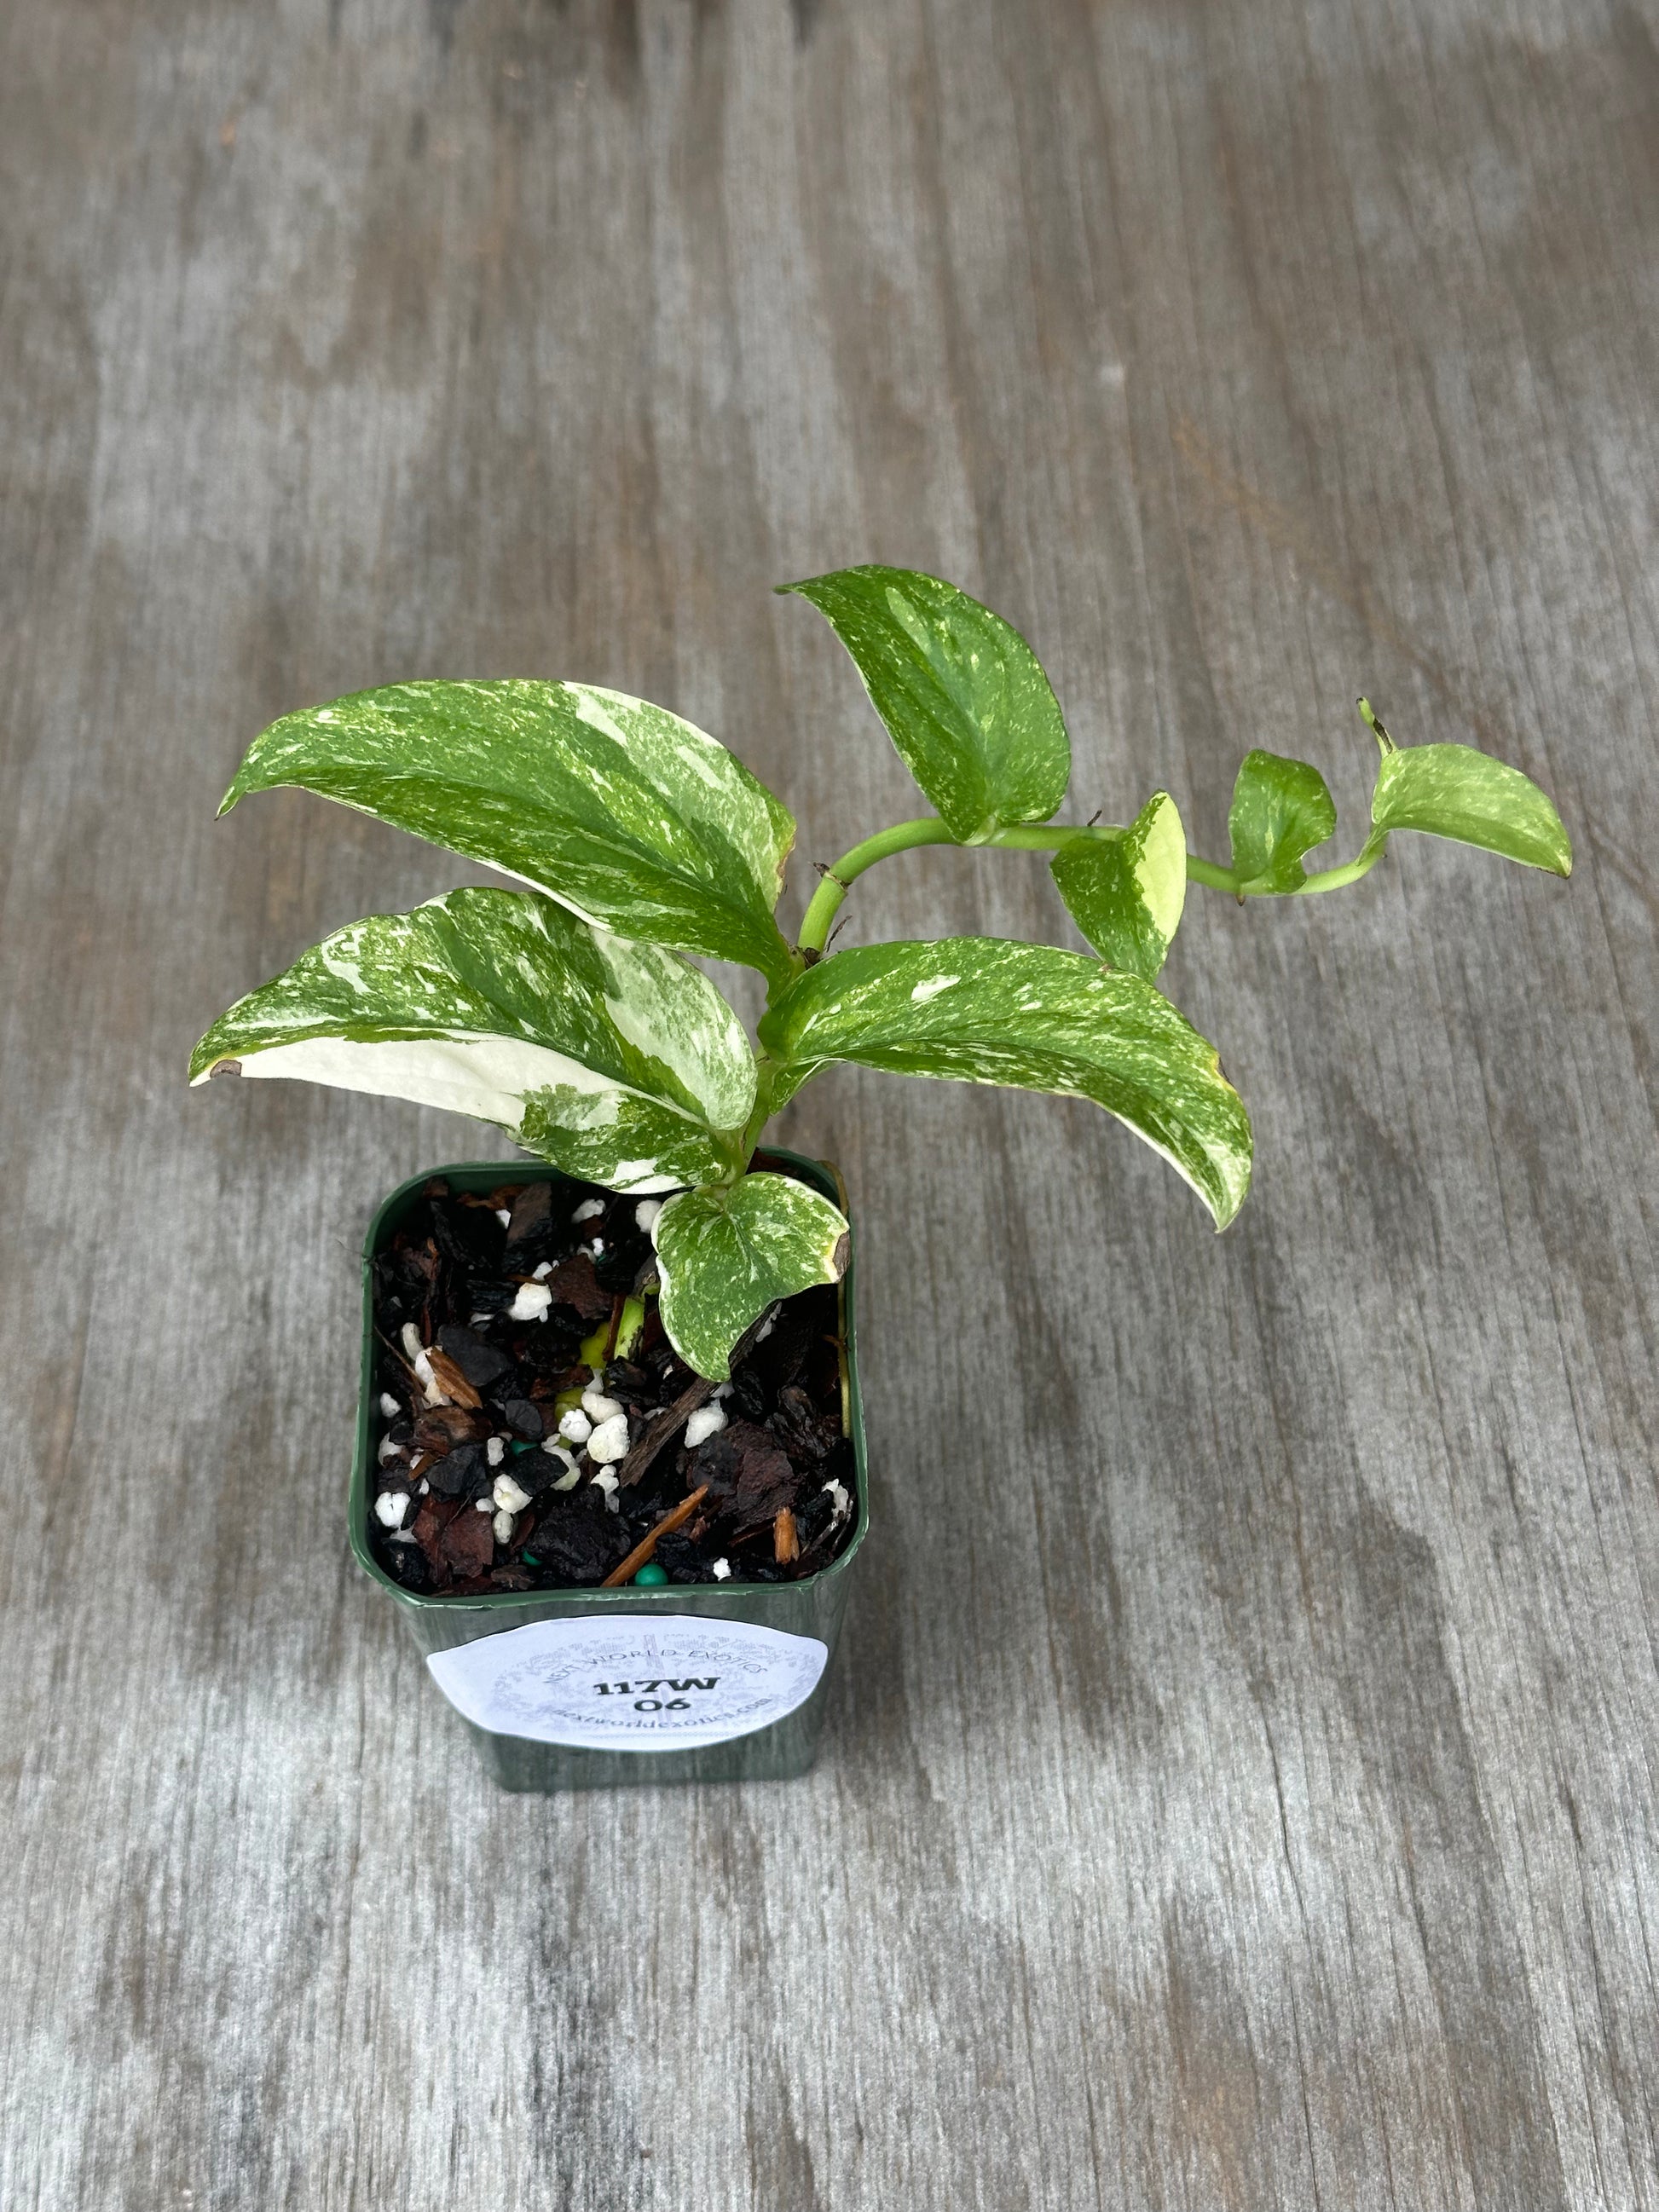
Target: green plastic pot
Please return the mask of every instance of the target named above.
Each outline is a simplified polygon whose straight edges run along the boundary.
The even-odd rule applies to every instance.
[[[869,1526],[865,1439],[856,1354],[853,1265],[840,1285],[844,1413],[854,1455],[857,1516],[850,1540],[833,1564],[811,1577],[788,1583],[741,1583],[432,1597],[408,1591],[386,1574],[374,1557],[367,1536],[377,1393],[372,1266],[435,1174],[459,1191],[485,1192],[505,1182],[573,1181],[546,1164],[520,1160],[453,1164],[410,1179],[388,1195],[373,1218],[362,1249],[363,1337],[356,1450],[348,1510],[349,1540],[357,1564],[396,1607],[423,1656],[549,1621],[619,1619],[646,1623],[682,1619],[744,1624],[821,1643],[828,1651],[822,1676],[806,1700],[781,1718],[721,1742],[696,1747],[602,1749],[538,1741],[477,1725],[455,1712],[455,1723],[472,1734],[489,1776],[506,1790],[534,1793],[674,1782],[782,1779],[805,1773],[815,1757],[854,1561]],[[835,1166],[770,1147],[768,1158],[786,1164],[846,1211],[846,1189]]]

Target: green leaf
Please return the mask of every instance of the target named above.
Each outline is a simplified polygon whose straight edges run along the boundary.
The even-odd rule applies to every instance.
[[[825,1062],[845,1060],[901,1073],[1000,1084],[1092,1098],[1159,1152],[1200,1194],[1221,1228],[1235,1215],[1249,1186],[1252,1138],[1243,1103],[1220,1073],[1216,1052],[1158,991],[1138,976],[1110,972],[1085,955],[994,939],[972,937],[860,947],[824,959],[806,971],[760,1024],[762,1044],[783,1066],[773,1094],[778,1106]]]
[[[1158,974],[1183,910],[1187,878],[1185,833],[1176,804],[1167,793],[1156,792],[1127,830],[1113,837],[1082,837],[1060,848],[1051,864],[1051,874],[1070,915],[1087,940],[1114,967],[1152,982]]]
[[[1332,836],[1337,821],[1335,805],[1319,771],[1304,763],[1254,750],[1247,754],[1238,771],[1228,817],[1233,869],[1242,883],[1257,890],[1292,892],[1307,879],[1302,856]]]
[[[919,572],[870,564],[778,587],[805,597],[823,613],[854,661],[894,744],[921,788],[960,844],[981,843],[1004,826],[1048,821],[1066,796],[1071,752],[1063,718],[1046,675],[1025,641],[1007,623],[954,586]]]
[[[772,917],[795,829],[788,811],[714,738],[662,708],[614,692],[574,684],[520,682],[397,684],[283,717],[254,741],[221,807],[222,814],[248,793],[290,785],[312,790],[533,884],[587,921],[629,937],[753,965],[775,981],[789,973],[789,951]]]
[[[592,930],[551,900],[530,893],[463,888],[405,914],[371,916],[331,935],[277,978],[235,1003],[209,1031],[191,1057],[192,1083],[228,1067],[249,1076],[300,1077],[347,1089],[403,1097],[489,1121],[571,1173],[624,1190],[665,1190],[729,1172],[743,1156],[738,1139],[755,1102],[754,1061],[738,1018],[704,975],[669,951]]]
[[[1486,849],[1522,864],[1568,878],[1573,866],[1571,842],[1557,810],[1547,794],[1520,771],[1477,749],[1451,743],[1397,747],[1371,715],[1367,716],[1384,748],[1372,801],[1372,822],[1378,830],[1413,830]]]
[[[653,1226],[664,1328],[680,1354],[700,1375],[726,1380],[732,1351],[744,1333],[771,1303],[817,1284],[837,1281],[845,1270],[851,1245],[848,1220],[830,1200],[785,1176],[759,1172],[744,1175],[729,1188],[695,1189],[667,1201]]]

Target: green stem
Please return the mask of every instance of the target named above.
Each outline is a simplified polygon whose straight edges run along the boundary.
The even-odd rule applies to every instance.
[[[1388,831],[1373,830],[1358,854],[1351,862],[1310,875],[1296,891],[1294,896],[1302,896],[1340,889],[1363,878],[1383,854],[1387,848]]]
[[[1054,850],[1074,842],[1106,840],[1123,835],[1121,824],[1060,825],[1016,826],[998,833],[987,842],[992,847],[1006,849]],[[1237,891],[1240,886],[1235,872],[1190,854],[1186,860],[1188,879],[1212,888]]]
[[[799,939],[799,951],[810,956],[822,954],[835,918],[852,883],[874,863],[908,848],[955,842],[942,820],[932,816],[897,823],[854,846],[825,872],[806,909]],[[1311,895],[1342,888],[1364,876],[1386,850],[1387,833],[1374,830],[1358,856],[1351,862],[1311,874],[1290,894],[1277,892],[1265,884],[1242,880],[1236,872],[1188,853],[1186,869],[1189,881],[1240,896]],[[1121,824],[1066,825],[1042,824],[1007,828],[986,841],[989,848],[1051,852],[1073,842],[1103,840],[1122,835]]]
[[[896,823],[851,848],[822,878],[804,916],[797,945],[803,953],[821,954],[836,913],[852,882],[875,862],[912,847],[954,842],[944,822],[934,816]]]
[[[1236,892],[1240,889],[1236,872],[1218,864],[1210,862],[1189,853],[1187,860],[1188,879],[1211,889]]]

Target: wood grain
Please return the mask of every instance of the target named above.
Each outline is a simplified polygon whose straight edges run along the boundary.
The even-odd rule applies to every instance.
[[[9,2212],[484,2208],[1460,2208],[1659,2206],[1654,1267],[1656,522],[1659,60],[1648,5],[896,0],[15,0],[0,15],[0,743],[11,831],[0,852],[6,1841],[0,2198]],[[1368,778],[1361,688],[1402,736],[1479,741],[1548,784],[1577,842],[1570,887],[1419,839],[1348,896],[1267,908],[1196,896],[1167,975],[1253,1106],[1258,1188],[1224,1239],[1158,1162],[1085,1107],[841,1073],[804,1097],[781,1135],[841,1159],[860,1218],[877,1516],[823,1761],[805,1784],[532,1802],[497,1797],[343,1544],[357,1238],[374,1198],[417,1167],[492,1148],[439,1115],[295,1087],[182,1091],[187,1046],[221,1006],[329,928],[456,881],[444,857],[300,794],[211,817],[243,744],[281,709],[404,675],[573,674],[657,697],[720,733],[799,811],[807,862],[915,805],[828,631],[772,583],[866,557],[942,569],[1029,631],[1069,709],[1079,817],[1170,787],[1213,852],[1237,758],[1255,743],[1319,760],[1353,825]],[[854,938],[968,928],[1072,939],[1039,862],[931,851],[884,867],[848,902]]]

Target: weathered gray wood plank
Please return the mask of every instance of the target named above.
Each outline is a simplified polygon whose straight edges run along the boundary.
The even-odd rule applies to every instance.
[[[1654,1257],[1656,526],[1656,59],[1649,10],[1551,2],[985,7],[958,0],[301,0],[15,5],[0,13],[0,744],[13,832],[0,854],[3,943],[5,1822],[0,2202],[10,2207],[1650,2207],[1659,2204]],[[1257,1193],[1223,1241],[1157,1162],[1082,1108],[840,1073],[801,1100],[787,1133],[842,1159],[860,1213],[877,1515],[824,1761],[803,1784],[538,1802],[497,1799],[342,1546],[357,1237],[375,1195],[416,1167],[491,1146],[436,1115],[280,1086],[181,1093],[187,1045],[218,1007],[328,927],[454,880],[441,856],[297,795],[211,817],[241,744],[283,707],[405,673],[574,673],[662,698],[724,735],[799,811],[807,860],[915,805],[831,638],[773,581],[867,556],[938,567],[1029,629],[1069,707],[1083,813],[1169,787],[1215,850],[1237,757],[1255,742],[1317,757],[1352,822],[1367,784],[1362,685],[1405,733],[1485,743],[1551,786],[1578,841],[1571,888],[1419,842],[1350,896],[1268,911],[1194,897],[1169,985],[1221,1048],[1258,1121]],[[860,886],[854,932],[1063,932],[1040,864],[931,852]]]

